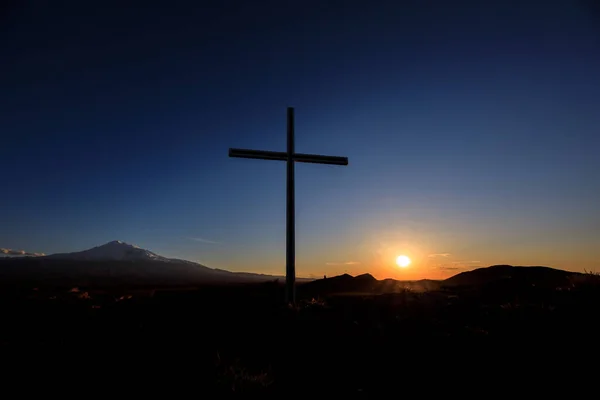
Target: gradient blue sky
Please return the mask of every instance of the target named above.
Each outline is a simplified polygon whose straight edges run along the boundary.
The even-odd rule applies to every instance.
[[[573,270],[596,268],[600,241],[600,15],[593,1],[256,1],[174,1],[140,2],[138,7],[111,1],[15,2],[1,10],[0,38],[3,60],[0,66],[0,168],[4,176],[0,200],[0,247],[47,253],[76,251],[119,239],[165,255],[199,261],[216,268],[283,274],[285,258],[285,165],[280,162],[227,158],[228,147],[285,150],[285,107],[296,107],[296,151],[349,156],[350,166],[297,165],[297,268],[299,276],[370,272],[381,278],[443,277],[474,266],[507,263],[515,265],[544,265]],[[412,267],[400,271],[393,263],[399,253],[413,258]]]

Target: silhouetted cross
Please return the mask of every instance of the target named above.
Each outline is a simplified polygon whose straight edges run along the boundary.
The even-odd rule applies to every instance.
[[[294,169],[295,161],[300,162],[339,165],[348,165],[348,157],[329,156],[295,153],[294,148],[294,107],[287,107],[287,152],[280,152],[229,148],[229,157],[287,161],[287,209],[286,232],[286,302],[289,304],[295,304],[295,198]]]

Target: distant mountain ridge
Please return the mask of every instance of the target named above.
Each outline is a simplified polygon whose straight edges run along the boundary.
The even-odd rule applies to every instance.
[[[483,287],[494,284],[496,288],[524,285],[529,286],[534,285],[550,287],[568,286],[570,277],[581,275],[580,273],[561,270],[548,267],[536,266],[527,267],[523,266],[499,265],[494,265],[460,273],[444,280],[431,280],[427,279],[412,281],[404,281],[389,279],[378,280],[369,274],[364,274],[353,277],[347,274],[316,280],[302,285],[302,290],[308,293],[316,294],[351,293],[388,293],[397,292],[406,289],[419,292],[462,286],[470,286]]]
[[[150,251],[128,243],[118,240],[114,240],[103,245],[97,246],[90,249],[77,252],[65,253],[59,253],[43,256],[41,258],[52,259],[86,261],[147,261],[176,262],[190,263],[200,265],[191,261],[164,257]]]
[[[94,247],[90,249],[71,253],[59,253],[48,255],[42,257],[49,259],[78,260],[81,261],[164,261],[168,263],[169,259],[158,255],[152,252],[118,240],[114,240],[103,245]]]
[[[9,285],[15,282],[31,282],[37,284],[68,285],[125,284],[141,284],[145,285],[162,284],[186,285],[202,284],[266,282],[276,280],[284,281],[286,277],[253,273],[237,272],[211,268],[195,262],[161,256],[148,250],[117,240],[82,251],[68,253],[60,253],[42,256],[12,257],[0,257],[0,284]],[[318,280],[297,278],[298,283],[302,283],[302,291],[317,294],[349,292],[376,293],[396,292],[405,289],[416,291],[438,290],[445,287],[495,285],[505,287],[517,285],[537,285],[558,286],[568,284],[570,277],[582,274],[547,267],[537,266],[528,267],[505,265],[495,265],[460,273],[444,280],[434,280],[426,279],[410,281],[403,281],[392,279],[377,280],[370,274],[363,274],[354,277],[346,274]]]
[[[117,240],[82,251],[68,253],[59,253],[43,256],[34,257],[0,258],[0,284],[9,284],[13,282],[30,282],[38,284],[69,285],[138,285],[168,284],[179,285],[264,282],[285,278],[281,276],[242,272],[233,272],[221,269],[214,269],[192,261],[164,257],[145,249]],[[299,281],[305,281],[300,277]]]

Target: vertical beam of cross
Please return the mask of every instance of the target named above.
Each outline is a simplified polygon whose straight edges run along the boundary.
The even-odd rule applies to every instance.
[[[348,157],[328,156],[309,154],[295,153],[294,142],[294,107],[287,107],[287,152],[280,152],[229,148],[229,157],[257,159],[286,161],[287,165],[286,192],[286,291],[286,303],[293,305],[295,302],[295,184],[294,180],[295,176],[295,162],[315,163],[337,165],[348,165]]]
[[[286,295],[286,304],[295,304],[295,180],[294,143],[294,109],[288,106],[287,113],[287,153],[286,204],[286,287],[285,291]]]

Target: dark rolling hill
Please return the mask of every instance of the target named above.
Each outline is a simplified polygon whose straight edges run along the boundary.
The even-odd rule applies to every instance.
[[[313,296],[344,293],[366,293],[375,294],[392,293],[407,290],[418,292],[432,291],[444,288],[469,287],[493,287],[499,289],[511,290],[519,286],[533,286],[554,288],[569,285],[573,277],[582,274],[547,267],[537,266],[526,267],[522,266],[497,265],[460,273],[445,280],[432,280],[426,279],[414,281],[403,281],[391,279],[378,280],[368,273],[354,277],[347,274],[305,283],[299,286],[299,293],[308,296]]]
[[[351,294],[362,293],[378,294],[398,292],[406,289],[418,292],[436,290],[440,288],[441,281],[430,280],[426,279],[414,281],[403,281],[391,279],[378,280],[369,274],[363,274],[354,277],[348,274],[344,274],[338,276],[317,280],[299,285],[298,292],[305,296],[314,296],[341,293],[347,293]]]
[[[485,268],[480,268],[470,271],[460,273],[443,281],[443,286],[451,287],[462,286],[500,285],[504,284],[509,285],[532,285],[548,287],[555,287],[568,285],[571,278],[582,274],[578,273],[541,266],[522,266],[500,265],[495,265]]]

